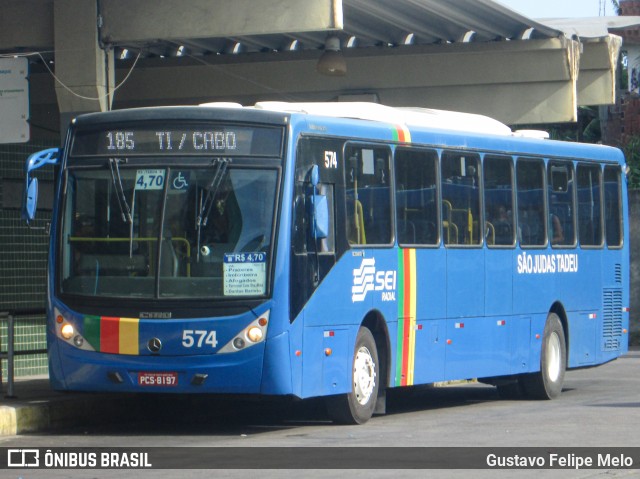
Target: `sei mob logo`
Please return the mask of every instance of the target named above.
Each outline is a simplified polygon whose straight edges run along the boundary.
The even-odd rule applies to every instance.
[[[381,291],[381,301],[396,301],[395,293],[397,280],[397,273],[395,270],[383,271],[376,271],[375,264],[375,258],[363,258],[362,262],[359,268],[353,270],[352,302],[360,302],[364,300],[368,292],[373,291]]]

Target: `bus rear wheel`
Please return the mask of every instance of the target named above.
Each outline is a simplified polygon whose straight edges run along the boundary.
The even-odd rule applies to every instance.
[[[379,363],[377,349],[373,335],[367,327],[361,327],[357,334],[352,366],[351,387],[351,393],[326,397],[327,411],[334,422],[342,424],[363,424],[371,418],[377,401],[379,386],[378,376],[379,372]]]
[[[561,322],[556,313],[550,313],[548,317],[544,329],[541,353],[540,372],[522,376],[521,379],[522,385],[527,397],[534,399],[553,399],[557,397],[561,394],[566,368],[566,347],[564,330]]]

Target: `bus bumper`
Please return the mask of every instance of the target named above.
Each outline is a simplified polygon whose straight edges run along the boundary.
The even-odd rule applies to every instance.
[[[50,364],[57,366],[50,369],[52,387],[57,390],[152,393],[222,393],[255,394],[260,393],[263,371],[264,343],[233,354],[180,356],[136,356],[112,354],[79,350],[61,341],[57,341],[55,347],[50,349]]]

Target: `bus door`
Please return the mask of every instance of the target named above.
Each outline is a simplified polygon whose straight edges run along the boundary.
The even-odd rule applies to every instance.
[[[494,331],[485,324],[485,273],[484,226],[481,212],[480,183],[480,155],[468,152],[444,151],[441,160],[442,210],[442,232],[446,253],[446,292],[447,318],[446,379],[456,379],[481,376],[491,369],[491,360],[497,348],[494,342]]]
[[[445,339],[446,295],[446,252],[440,245],[438,186],[437,176],[438,156],[435,150],[398,148],[395,153],[396,208],[398,253],[398,334],[396,340],[395,386],[436,382],[444,380]]]
[[[501,156],[485,156],[483,163],[485,238],[485,314],[488,319],[488,326],[494,333],[494,339],[497,343],[494,353],[491,358],[493,362],[491,374],[514,374],[522,372],[523,365],[528,364],[530,328],[529,321],[521,318],[513,318],[513,279],[516,257],[515,248],[516,240],[513,161],[511,157]]]

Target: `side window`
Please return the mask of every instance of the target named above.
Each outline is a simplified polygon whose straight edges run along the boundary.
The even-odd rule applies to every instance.
[[[622,210],[621,206],[622,202],[621,197],[621,174],[620,167],[606,166],[604,172],[605,214],[605,230],[607,245],[611,248],[622,246],[623,238]]]
[[[395,153],[396,210],[398,238],[398,243],[402,245],[429,245],[433,246],[439,244],[438,232],[437,183],[437,167],[438,157],[436,151],[428,151],[401,149],[397,149]]]
[[[574,181],[572,163],[567,161],[562,162],[556,161],[551,161],[548,165],[548,194],[549,216],[549,238],[552,245],[556,246],[574,246],[576,237],[575,230]]]
[[[518,214],[518,239],[523,247],[545,246],[547,242],[547,222],[545,218],[544,180],[545,172],[544,162],[540,160],[519,158],[516,167]]]
[[[389,245],[392,240],[392,233],[390,179],[389,169],[390,163],[390,153],[387,147],[351,144],[346,147],[345,151],[346,209],[347,237],[350,245]]]
[[[599,166],[593,165],[579,164],[577,168],[578,225],[579,237],[581,246],[601,246],[603,239],[601,205],[601,171]]]
[[[483,170],[484,174],[484,199],[486,227],[485,235],[488,246],[512,246],[515,242],[514,216],[515,212],[513,204],[513,163],[511,157],[495,157],[487,156],[484,160]]]
[[[446,245],[480,245],[482,237],[482,227],[480,213],[479,158],[477,154],[447,151],[442,154],[442,224],[444,241]]]

